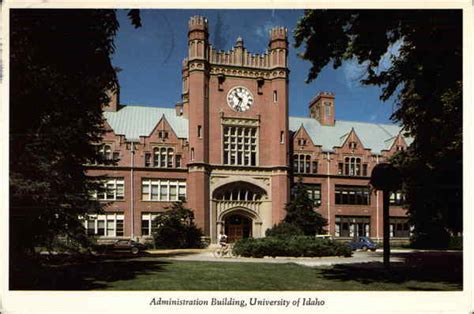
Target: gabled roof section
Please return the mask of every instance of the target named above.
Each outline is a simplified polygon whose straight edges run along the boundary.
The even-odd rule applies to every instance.
[[[333,147],[340,147],[344,142],[353,128],[365,149],[372,149],[372,153],[379,154],[386,149],[387,145],[386,141],[394,138],[400,133],[401,129],[398,125],[380,124],[360,122],[335,120],[335,126],[323,126],[315,118],[297,117],[289,117],[289,127],[291,131],[295,132],[303,125],[315,145],[321,145],[324,151],[333,151]],[[411,145],[412,139],[404,137],[407,145]]]
[[[294,139],[299,138],[304,138],[309,140],[311,145],[315,145],[313,140],[312,138],[305,129],[303,124],[301,124],[298,130],[295,132]]]
[[[116,112],[104,112],[104,116],[109,124],[116,134],[125,135],[125,138],[129,140],[139,140],[139,136],[149,136],[162,118],[164,116],[178,138],[188,138],[188,120],[181,116],[177,116],[174,108],[145,107],[139,106],[125,106]]]

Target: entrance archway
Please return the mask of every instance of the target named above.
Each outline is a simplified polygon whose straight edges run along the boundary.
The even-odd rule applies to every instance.
[[[252,221],[251,219],[240,214],[235,213],[227,216],[224,221],[225,233],[228,237],[228,242],[232,243],[240,239],[252,237]]]

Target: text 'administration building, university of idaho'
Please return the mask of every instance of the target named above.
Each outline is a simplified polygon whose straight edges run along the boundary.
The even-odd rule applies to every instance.
[[[267,53],[260,55],[250,54],[245,48],[240,37],[231,51],[221,52],[214,49],[208,41],[208,24],[205,18],[197,16],[189,19],[188,54],[182,65],[182,102],[174,108],[120,106],[116,94],[105,110],[106,130],[100,150],[106,157],[119,160],[115,166],[88,166],[88,175],[106,175],[105,192],[96,194],[97,198],[110,203],[104,214],[93,217],[85,223],[88,234],[106,238],[130,237],[144,240],[151,235],[151,221],[175,200],[186,199],[186,206],[194,210],[197,224],[213,242],[222,229],[232,241],[244,237],[263,237],[266,230],[282,220],[285,215],[285,205],[290,199],[291,186],[301,176],[310,196],[315,201],[315,210],[328,220],[327,232],[337,238],[365,235],[379,240],[382,236],[382,193],[371,191],[368,184],[371,171],[375,165],[409,144],[409,139],[403,137],[398,126],[343,121],[335,120],[335,96],[324,91],[309,101],[309,117],[288,117],[288,53],[287,30],[283,28],[271,29]],[[390,221],[392,238],[407,238],[409,234],[406,212],[400,205],[402,197],[397,193],[391,197]]]

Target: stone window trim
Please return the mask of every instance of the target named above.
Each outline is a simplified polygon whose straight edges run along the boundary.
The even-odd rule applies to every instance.
[[[154,146],[151,152],[145,152],[143,156],[144,156],[144,167],[161,168],[178,168],[182,167],[181,160],[182,162],[182,158],[181,154],[174,152],[177,150],[173,147],[169,146]]]
[[[84,224],[85,230],[87,235],[91,236],[108,237],[124,237],[124,213],[107,213],[100,215],[89,215],[88,218],[90,219],[84,219]]]
[[[153,231],[152,224],[153,220],[161,214],[162,213],[152,212],[143,212],[141,215],[141,235],[144,236],[152,236]]]
[[[141,189],[141,200],[148,202],[174,202],[186,199],[186,192],[187,188],[185,179],[162,179],[146,178],[142,178]]]
[[[119,177],[117,178],[108,178],[104,179],[102,185],[103,189],[99,191],[93,191],[91,194],[91,198],[96,200],[103,201],[124,201],[125,191],[124,177]]]
[[[311,154],[306,153],[297,153],[293,155],[293,169],[295,173],[308,174],[314,174],[318,173],[318,169],[317,168],[318,164],[316,158],[313,158]]]
[[[336,206],[340,205],[349,206],[370,206],[370,202],[371,194],[370,188],[367,186],[343,185],[336,184],[334,189],[335,193],[334,192],[335,204]]]
[[[368,176],[368,163],[364,162],[363,164],[363,158],[359,156],[345,156],[338,164],[338,175],[364,177]]]
[[[366,236],[370,236],[370,216],[358,216],[340,215],[336,215],[335,220],[335,237],[345,237]]]
[[[222,119],[221,129],[222,135],[221,159],[223,165],[238,166],[255,167],[259,166],[259,121],[252,119]]]

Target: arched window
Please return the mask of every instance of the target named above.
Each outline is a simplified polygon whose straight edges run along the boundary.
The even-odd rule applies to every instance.
[[[103,160],[112,160],[113,157],[112,152],[111,146],[106,144],[104,144],[100,146],[99,151],[100,155],[101,155]]]
[[[340,165],[339,170],[340,174],[351,176],[358,176],[367,175],[367,164],[362,165],[360,157],[345,157],[344,162],[344,166],[342,174],[341,171],[341,167]],[[364,171],[362,171],[362,168],[364,168]]]
[[[168,168],[170,168],[174,166],[174,150],[173,148],[165,147],[158,147],[153,149],[153,167]]]
[[[311,156],[307,154],[296,154],[293,156],[293,160],[294,170],[296,173],[311,173],[311,167],[312,163],[311,160]],[[313,164],[316,162],[317,165],[317,162],[315,161],[314,160]]]

